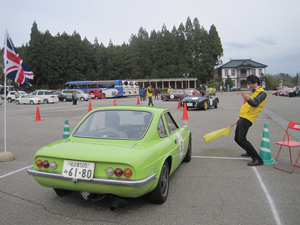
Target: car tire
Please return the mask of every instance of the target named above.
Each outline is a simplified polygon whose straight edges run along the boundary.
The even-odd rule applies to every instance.
[[[185,158],[184,157],[183,162],[190,162],[191,161],[192,151],[192,138],[190,133],[189,140],[188,148]]]
[[[16,105],[19,105],[21,103],[17,100],[15,101]]]
[[[153,191],[149,193],[149,198],[150,202],[157,204],[161,204],[165,202],[167,198],[168,194],[169,186],[169,166],[167,161],[165,161],[162,167],[161,171],[157,185]]]
[[[30,105],[34,105],[34,101],[32,99],[30,102]]]
[[[208,106],[208,105],[207,101],[204,101],[203,104],[202,110],[203,108],[203,110],[207,110]]]
[[[95,100],[98,100],[98,97],[96,95]]]
[[[81,97],[80,100],[83,101],[86,99],[83,97]]]
[[[65,98],[63,98],[63,102],[67,102],[67,99]]]
[[[13,99],[9,98],[6,100],[10,103],[13,101],[11,100]]]
[[[214,104],[214,108],[218,108],[218,101],[219,100],[215,99]]]
[[[67,195],[69,195],[74,191],[62,189],[53,188],[55,192],[59,197],[63,197]]]
[[[48,104],[48,99],[44,99],[43,102],[44,104]]]
[[[167,99],[166,97],[162,97],[162,101],[164,102],[168,100]]]

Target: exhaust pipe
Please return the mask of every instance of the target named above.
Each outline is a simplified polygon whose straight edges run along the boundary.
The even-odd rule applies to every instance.
[[[124,199],[119,197],[113,196],[112,199],[113,197],[112,201],[112,205],[110,206],[110,210],[113,211],[114,211],[118,208],[120,208],[126,206],[128,203],[128,201]]]

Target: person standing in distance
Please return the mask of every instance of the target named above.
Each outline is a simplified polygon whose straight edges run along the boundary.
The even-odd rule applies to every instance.
[[[246,136],[249,129],[252,125],[255,120],[260,113],[264,106],[267,98],[267,94],[264,89],[260,86],[260,82],[258,77],[254,75],[247,76],[247,83],[251,89],[251,93],[250,95],[244,92],[241,92],[241,96],[246,100],[245,104],[241,108],[239,113],[239,117],[236,121],[237,126],[235,132],[235,137],[234,139],[239,146],[243,148],[247,152],[241,155],[245,157],[249,156],[252,158],[252,162],[251,162],[246,165],[250,166],[254,166],[263,165],[263,161],[251,143],[247,140]]]
[[[153,107],[154,106],[153,103],[152,98],[152,94],[151,83],[147,89],[147,96],[149,100],[148,102],[148,106],[150,106],[150,103]]]

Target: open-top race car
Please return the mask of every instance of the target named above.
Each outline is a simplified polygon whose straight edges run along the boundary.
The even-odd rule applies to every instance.
[[[192,96],[184,98],[181,102],[181,106],[184,107],[184,104],[186,104],[187,110],[191,108],[200,109],[205,110],[210,107],[218,108],[219,98],[216,96]]]

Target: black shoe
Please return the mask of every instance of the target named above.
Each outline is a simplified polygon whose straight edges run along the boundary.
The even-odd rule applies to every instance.
[[[249,166],[256,166],[263,165],[263,163],[264,165],[263,160],[259,159],[256,159],[251,162],[246,165]]]
[[[247,152],[243,154],[240,155],[243,157],[250,157],[250,156]]]

